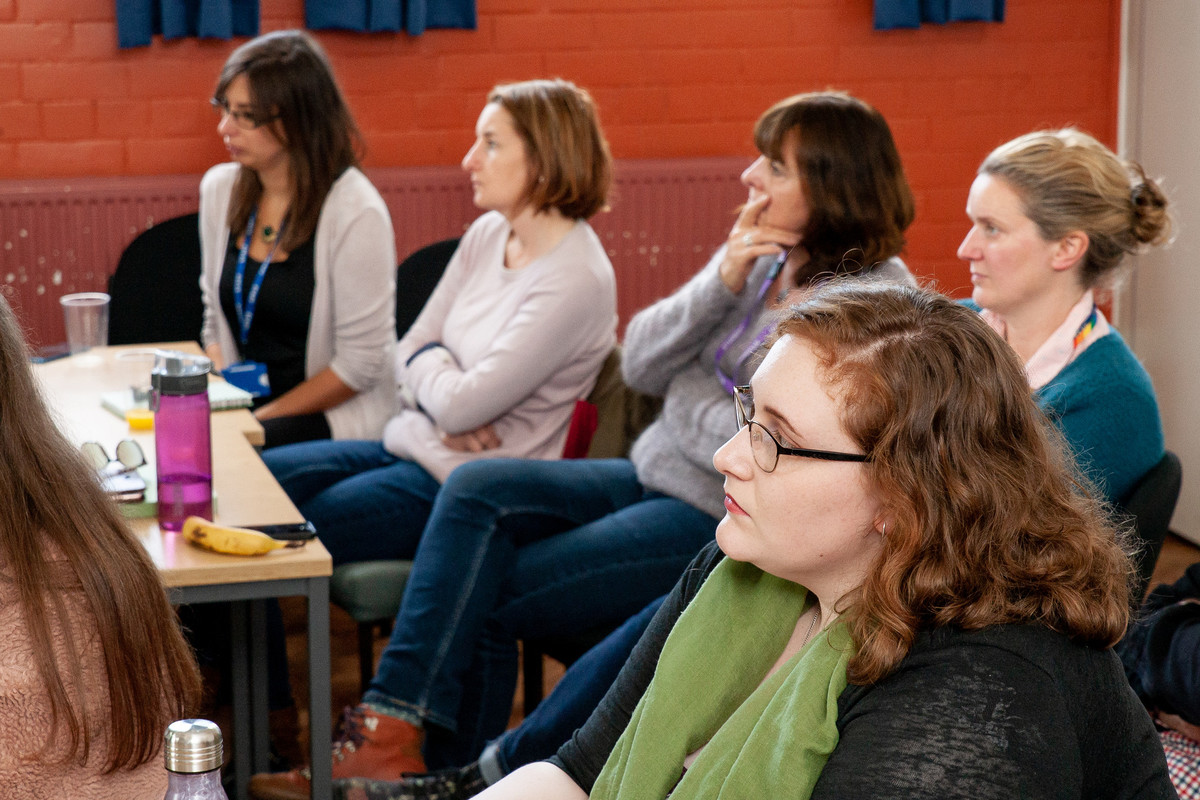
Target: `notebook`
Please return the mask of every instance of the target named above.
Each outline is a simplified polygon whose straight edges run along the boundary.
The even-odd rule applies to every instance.
[[[211,381],[208,386],[208,391],[210,406],[213,411],[251,407],[254,398],[247,392],[224,381]],[[102,407],[124,420],[128,410],[139,408],[148,408],[148,399],[136,399],[132,388],[123,390],[101,393],[100,398]]]

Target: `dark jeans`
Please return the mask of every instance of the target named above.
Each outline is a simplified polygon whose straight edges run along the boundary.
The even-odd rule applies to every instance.
[[[438,482],[418,464],[393,456],[377,441],[340,440],[304,443],[271,449],[262,454],[264,462],[303,515],[314,523],[321,541],[331,554],[334,565],[355,561],[412,558],[439,488]]]
[[[487,746],[479,760],[481,772],[490,783],[524,765],[549,758],[588,719],[612,684],[655,613],[665,599],[665,595],[656,599],[571,665],[549,696],[516,728],[506,732]]]
[[[619,623],[671,588],[683,568],[714,535],[717,520],[677,499],[644,489],[632,465],[627,459],[555,461],[497,459],[469,463],[454,470],[435,499],[393,632],[365,700],[420,717],[430,724],[425,757],[430,768],[459,765],[477,758],[484,744],[506,728],[517,674],[517,639],[551,637]]]

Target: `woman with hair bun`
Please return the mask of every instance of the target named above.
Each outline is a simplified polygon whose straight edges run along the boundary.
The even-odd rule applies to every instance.
[[[1171,226],[1164,194],[1136,163],[1122,161],[1093,137],[1074,129],[1028,133],[997,148],[983,161],[970,191],[966,208],[973,225],[957,251],[970,266],[973,304],[1018,354],[1042,406],[1063,432],[1081,469],[1104,498],[1118,503],[1165,452],[1156,399],[1148,374],[1095,304],[1095,290],[1110,286],[1127,254],[1167,241]]]

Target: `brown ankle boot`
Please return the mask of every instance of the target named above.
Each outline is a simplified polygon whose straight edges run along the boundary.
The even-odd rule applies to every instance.
[[[377,713],[361,705],[343,710],[341,733],[332,750],[334,778],[362,777],[380,780],[395,780],[406,772],[426,772],[421,752],[424,736],[423,730],[412,723]],[[257,800],[307,800],[310,796],[310,771],[306,768],[283,773],[265,773],[252,776],[249,785],[249,794]]]

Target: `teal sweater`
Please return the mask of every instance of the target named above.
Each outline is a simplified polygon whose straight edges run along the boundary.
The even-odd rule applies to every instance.
[[[1162,458],[1165,446],[1156,399],[1149,376],[1114,328],[1109,334],[1095,341],[1036,394],[1039,405],[1064,434],[1082,471],[1096,484],[1102,496],[1113,503],[1125,498],[1138,480]]]

